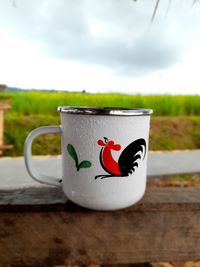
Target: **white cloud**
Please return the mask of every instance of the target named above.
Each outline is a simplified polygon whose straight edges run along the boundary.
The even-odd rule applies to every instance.
[[[15,0],[16,7],[13,6],[11,1],[0,2],[0,33],[1,37],[0,48],[0,73],[0,83],[32,88],[50,88],[80,90],[85,89],[91,91],[110,90],[132,92],[143,92],[148,93],[157,92],[198,93],[200,88],[200,82],[198,78],[199,61],[199,30],[200,24],[199,5],[192,6],[192,1],[185,1],[173,0],[168,14],[168,0],[162,0],[154,22],[149,29],[150,20],[154,6],[154,1],[110,0],[28,0]]]

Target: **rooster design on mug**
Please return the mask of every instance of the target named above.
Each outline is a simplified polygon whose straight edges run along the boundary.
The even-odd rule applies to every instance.
[[[95,179],[100,178],[102,179],[105,178],[118,176],[116,177],[124,177],[128,176],[133,173],[138,166],[138,160],[144,160],[146,153],[146,142],[145,140],[141,138],[134,141],[127,146],[121,153],[117,162],[112,155],[112,151],[118,151],[122,148],[120,144],[115,144],[115,142],[111,140],[108,140],[108,138],[104,137],[104,141],[102,140],[98,140],[97,144],[102,147],[100,153],[99,158],[102,168],[109,174],[105,175],[99,175],[95,176]]]

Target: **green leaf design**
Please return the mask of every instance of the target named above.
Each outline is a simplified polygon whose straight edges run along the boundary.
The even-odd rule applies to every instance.
[[[74,160],[76,164],[77,169],[78,167],[78,158],[77,154],[73,145],[69,144],[67,146],[67,150],[69,154]]]
[[[75,149],[73,145],[72,144],[68,144],[67,146],[67,150],[69,154],[75,162],[75,165],[78,172],[81,168],[90,168],[92,165],[90,161],[86,160],[83,160],[79,165],[78,158],[78,157]]]
[[[79,171],[80,168],[90,168],[92,165],[90,161],[85,160],[81,162],[78,166],[77,170]]]

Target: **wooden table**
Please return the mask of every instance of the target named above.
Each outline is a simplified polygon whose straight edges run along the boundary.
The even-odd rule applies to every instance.
[[[97,264],[126,264],[165,261],[176,261],[200,260],[200,188],[149,188],[141,201],[137,204],[123,210],[107,212],[92,211],[79,207],[67,200],[60,189],[51,187],[40,187],[15,190],[0,191],[0,266],[54,266],[74,264],[80,265]]]

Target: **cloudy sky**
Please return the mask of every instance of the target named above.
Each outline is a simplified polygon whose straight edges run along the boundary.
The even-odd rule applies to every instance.
[[[0,0],[0,83],[25,88],[60,89],[81,91],[84,89],[89,92],[109,92],[142,93],[200,94],[200,4],[198,0],[193,4],[194,0],[161,0],[155,19],[150,26],[150,23],[156,0],[140,0],[136,2],[132,0]]]

